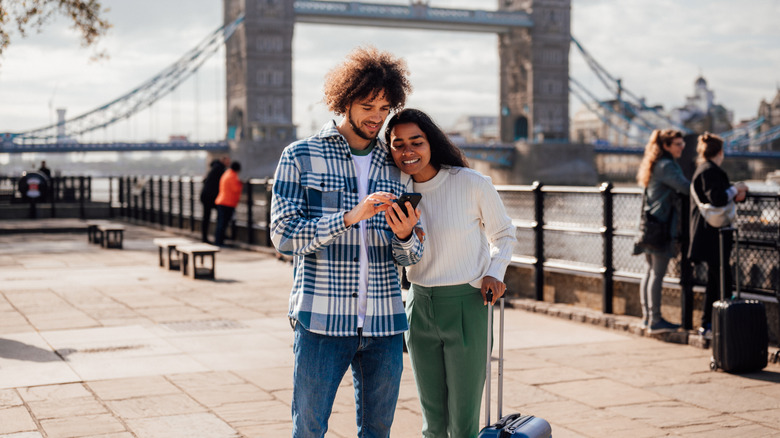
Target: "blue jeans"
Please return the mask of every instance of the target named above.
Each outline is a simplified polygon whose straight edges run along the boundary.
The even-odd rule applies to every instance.
[[[338,387],[347,370],[351,365],[355,392],[357,429],[359,438],[389,438],[397,401],[403,367],[403,334],[384,337],[371,337],[355,336],[343,337],[327,336],[309,332],[300,324],[296,324],[294,343],[294,381],[292,405],[293,438],[311,438],[324,437],[328,427],[328,422]]]

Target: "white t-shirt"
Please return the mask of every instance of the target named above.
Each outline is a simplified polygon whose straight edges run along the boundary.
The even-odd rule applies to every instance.
[[[367,309],[368,267],[367,244],[367,232],[366,221],[359,222],[360,239],[359,262],[359,278],[358,301],[358,327],[363,327],[364,322]],[[366,155],[359,155],[355,154],[353,149],[352,158],[355,166],[358,188],[358,195],[361,202],[368,194],[368,186],[369,172],[373,153],[371,151]]]

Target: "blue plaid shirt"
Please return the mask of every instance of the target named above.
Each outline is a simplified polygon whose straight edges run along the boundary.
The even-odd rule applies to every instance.
[[[405,243],[395,236],[382,213],[346,228],[343,215],[360,202],[355,168],[347,141],[337,130],[335,122],[331,121],[325,125],[317,135],[291,144],[283,152],[275,174],[271,210],[271,240],[281,253],[294,256],[294,282],[290,298],[288,315],[310,331],[331,336],[357,336],[360,233],[358,227],[367,226],[368,277],[367,307],[363,328],[363,336],[385,336],[397,334],[407,330],[408,326],[400,292],[400,284],[397,265],[408,266],[418,262],[424,248],[415,232]],[[389,158],[387,146],[379,140],[373,150],[367,193],[382,191],[399,195],[406,191],[399,170]]]

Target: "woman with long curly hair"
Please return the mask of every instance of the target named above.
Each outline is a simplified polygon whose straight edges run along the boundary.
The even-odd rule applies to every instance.
[[[677,130],[667,129],[653,131],[645,148],[644,156],[637,175],[637,181],[645,190],[643,214],[648,214],[665,225],[667,230],[667,240],[661,248],[635,247],[635,255],[644,252],[647,263],[647,267],[640,283],[640,301],[642,308],[642,324],[651,332],[675,330],[679,327],[667,321],[661,316],[661,303],[663,279],[669,262],[677,250],[676,240],[679,236],[679,226],[681,211],[681,205],[678,195],[688,195],[690,182],[684,175],[680,166],[676,160],[680,157],[685,146],[682,133]]]
[[[746,198],[747,186],[741,182],[731,185],[725,171],[720,167],[724,159],[723,138],[706,132],[698,138],[697,149],[698,157],[697,162],[698,166],[693,176],[691,186],[700,201],[717,207],[726,205],[732,200],[740,202]],[[706,337],[711,335],[711,327],[712,305],[720,296],[719,228],[709,225],[702,216],[695,202],[692,201],[690,211],[690,241],[688,258],[694,262],[706,262],[708,275],[701,323],[699,334]],[[732,235],[728,234],[724,237],[724,252],[725,260],[729,260],[733,243]],[[727,285],[731,285],[731,269],[724,270]]]

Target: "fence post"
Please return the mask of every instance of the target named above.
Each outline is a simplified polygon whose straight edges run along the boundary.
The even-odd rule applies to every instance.
[[[108,183],[109,181],[109,217],[112,218],[114,217],[113,202],[113,177],[109,176]]]
[[[195,186],[194,181],[191,176],[189,181],[190,195],[190,199],[189,197],[190,205],[190,231],[193,232],[195,231],[195,222],[194,224],[195,216],[195,209],[194,211],[195,203]]]
[[[158,180],[158,217],[157,219],[159,224],[163,226],[165,225],[165,213],[164,200],[163,187],[164,177],[160,176]]]
[[[167,224],[170,228],[173,226],[173,178],[170,176],[168,176],[168,219]]]
[[[544,301],[544,208],[544,195],[542,191],[543,184],[536,180],[533,184],[534,202],[535,212],[534,216],[535,258],[536,256],[534,277],[535,285],[535,298],[539,301]]]
[[[80,217],[81,219],[85,219],[85,215],[84,194],[85,196],[84,190],[85,178],[84,176],[80,176],[78,177],[79,181],[79,203]]]
[[[180,175],[178,178],[178,197],[179,203],[178,226],[179,229],[183,229],[183,205],[184,200],[183,191],[183,179]]]
[[[92,200],[92,178],[91,176],[87,176],[86,178],[87,188],[87,199],[90,203]]]
[[[603,206],[603,227],[601,231],[603,238],[603,265],[602,269],[603,277],[603,296],[602,311],[606,314],[613,314],[613,308],[614,287],[613,278],[614,271],[613,254],[613,238],[614,234],[613,211],[613,186],[611,182],[606,182],[601,184],[600,191],[602,192]]]
[[[58,177],[51,177],[50,183],[51,181],[50,193],[51,215],[52,218],[56,217],[56,213],[57,183]]]
[[[681,327],[686,330],[691,330],[693,327],[693,308],[694,304],[693,297],[694,272],[693,265],[686,254],[688,254],[690,233],[689,229],[690,217],[688,213],[690,206],[690,199],[686,196],[681,196],[681,205],[680,232],[681,249],[680,270],[681,300],[680,304],[681,314]]]
[[[253,197],[253,189],[251,179],[248,179],[245,185],[247,190],[247,243],[251,245],[254,244],[254,236],[253,205],[254,204]]]

